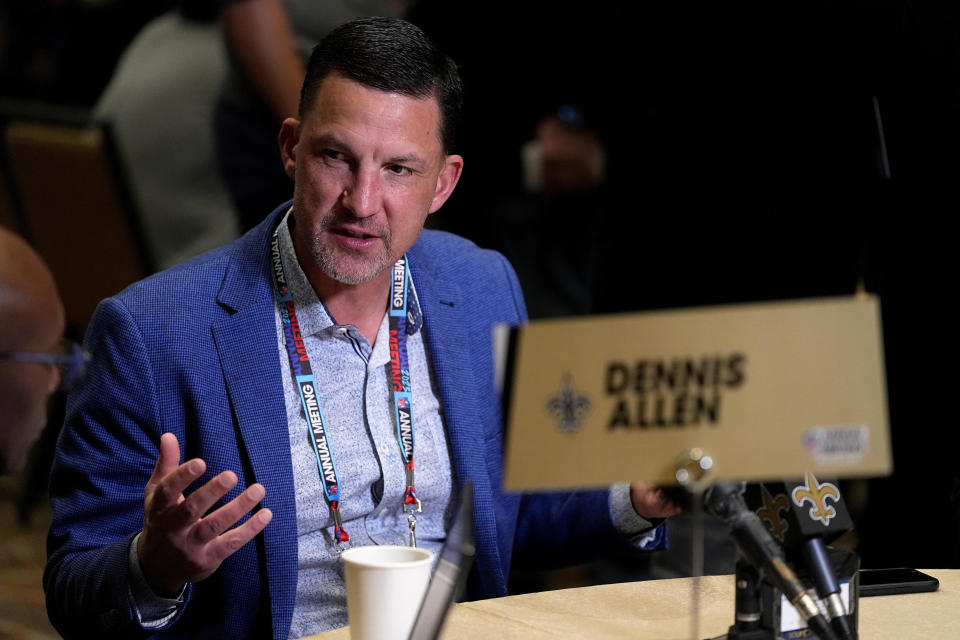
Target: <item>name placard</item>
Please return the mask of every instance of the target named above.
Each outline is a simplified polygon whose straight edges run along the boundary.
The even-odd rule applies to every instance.
[[[600,486],[620,481],[642,480],[673,485],[678,457],[694,447],[703,449],[714,461],[714,479],[772,480],[812,473],[835,477],[878,476],[892,471],[878,300],[852,297],[752,304],[534,321],[516,331],[509,406],[504,484],[513,490]]]

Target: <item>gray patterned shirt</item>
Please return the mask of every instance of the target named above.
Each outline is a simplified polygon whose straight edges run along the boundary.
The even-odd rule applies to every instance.
[[[342,519],[353,545],[409,544],[409,527],[400,507],[406,484],[404,467],[394,423],[389,375],[388,318],[385,314],[373,347],[353,325],[338,325],[318,299],[296,259],[288,225],[282,223],[279,236],[288,285],[297,310],[301,333],[311,362],[340,485]],[[293,465],[297,515],[298,570],[296,599],[289,637],[297,638],[347,624],[346,595],[342,565],[332,539],[333,522],[324,496],[310,433],[293,380],[278,311],[275,316]],[[408,303],[407,345],[413,397],[417,494],[424,506],[416,527],[418,545],[439,555],[446,529],[452,484],[451,466],[438,397],[433,385],[421,329],[423,322],[414,291]]]

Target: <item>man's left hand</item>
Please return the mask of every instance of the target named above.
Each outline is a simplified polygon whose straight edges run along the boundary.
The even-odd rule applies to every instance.
[[[635,482],[630,485],[630,496],[634,510],[642,517],[648,520],[671,517],[681,512],[682,508],[671,500],[659,487],[641,482]]]

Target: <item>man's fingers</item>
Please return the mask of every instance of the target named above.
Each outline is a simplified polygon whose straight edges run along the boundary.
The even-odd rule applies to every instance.
[[[645,519],[670,517],[683,511],[670,497],[659,488],[649,484],[640,482],[636,482],[631,485],[630,496],[635,511]]]
[[[171,433],[165,433],[161,436],[158,459],[148,484],[156,485],[165,476],[175,469],[179,463],[180,456],[179,445],[176,436]]]
[[[683,511],[682,507],[672,500],[670,496],[660,492],[658,496],[658,508],[660,517],[671,517],[677,515]]]
[[[203,474],[206,468],[206,463],[202,459],[196,458],[181,465],[161,478],[153,489],[150,507],[154,511],[167,509],[180,503],[182,494],[187,487]]]
[[[211,544],[211,556],[217,559],[218,564],[245,545],[263,530],[272,519],[272,512],[266,508],[261,509],[243,524],[216,538]]]
[[[228,503],[202,519],[195,527],[194,534],[199,542],[205,543],[215,539],[238,521],[262,500],[265,494],[265,488],[259,484],[254,484]],[[242,526],[247,526],[248,522]]]
[[[172,513],[170,523],[174,525],[189,526],[199,519],[221,498],[237,485],[238,480],[236,474],[229,470],[221,473],[194,491],[176,506],[176,511]]]
[[[662,518],[671,517],[681,512],[682,508],[661,488],[657,487],[650,490],[647,502],[652,516]]]

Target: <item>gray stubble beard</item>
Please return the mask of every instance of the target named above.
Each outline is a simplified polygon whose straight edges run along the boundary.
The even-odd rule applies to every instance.
[[[324,274],[336,281],[348,285],[359,285],[374,279],[390,267],[391,263],[392,238],[388,235],[380,236],[384,250],[377,258],[377,262],[373,265],[372,272],[363,277],[355,277],[351,274],[342,272],[336,263],[336,259],[333,251],[326,252],[322,250],[320,243],[314,238],[310,245],[310,252],[315,262]]]

